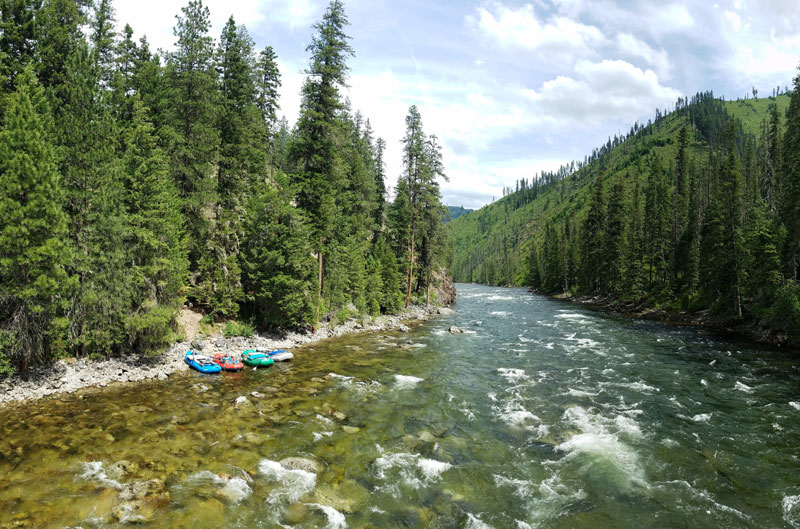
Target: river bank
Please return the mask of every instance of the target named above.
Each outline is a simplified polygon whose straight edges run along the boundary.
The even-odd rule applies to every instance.
[[[690,326],[729,336],[752,341],[759,344],[797,349],[800,344],[797,340],[784,331],[777,331],[769,327],[766,321],[759,322],[723,319],[715,316],[708,310],[693,312],[658,309],[639,303],[628,301],[623,301],[613,297],[564,294],[551,295],[535,291],[531,289],[530,292],[561,301],[566,301],[579,304],[589,309],[613,313],[631,318],[641,319],[676,325]]]
[[[134,356],[105,360],[67,359],[33,369],[29,373],[29,380],[23,380],[18,374],[0,381],[0,406],[10,403],[38,399],[56,394],[71,393],[88,387],[105,387],[111,384],[136,382],[152,380],[165,380],[174,374],[190,369],[182,359],[188,349],[198,350],[210,357],[219,352],[240,353],[244,350],[260,347],[271,349],[290,349],[306,344],[346,334],[394,330],[409,331],[408,325],[425,321],[437,314],[445,314],[452,309],[437,307],[413,306],[408,310],[396,315],[384,315],[361,322],[352,319],[332,328],[322,326],[313,333],[290,332],[278,335],[257,334],[251,337],[240,337],[226,338],[220,335],[175,343],[158,356]]]

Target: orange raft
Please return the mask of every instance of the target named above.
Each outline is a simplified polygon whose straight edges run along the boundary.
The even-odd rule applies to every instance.
[[[242,363],[238,362],[230,355],[222,353],[216,353],[213,358],[213,361],[221,367],[225,371],[238,371],[242,370],[244,366]]]

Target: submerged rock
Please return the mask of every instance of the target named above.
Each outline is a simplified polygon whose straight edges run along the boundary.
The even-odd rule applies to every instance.
[[[156,511],[169,503],[169,495],[163,481],[159,479],[130,483],[123,486],[116,498],[120,503],[112,508],[112,516],[120,523],[146,523],[152,518]]]
[[[253,404],[244,396],[238,396],[234,402],[234,406],[236,410],[246,410],[253,409]]]
[[[341,512],[348,513],[354,513],[359,511],[369,498],[369,492],[355,481],[351,479],[346,479],[337,485],[324,484],[319,486],[314,493],[314,502],[323,505],[327,505]]]
[[[289,457],[279,461],[280,465],[289,470],[301,470],[307,472],[316,473],[320,472],[321,468],[319,464],[311,459],[299,457]]]

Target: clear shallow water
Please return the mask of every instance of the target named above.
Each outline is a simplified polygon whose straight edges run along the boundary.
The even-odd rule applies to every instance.
[[[611,317],[528,294],[523,290],[460,285],[456,315],[429,322],[408,333],[350,336],[301,349],[293,362],[267,370],[214,377],[188,373],[162,383],[148,383],[38,402],[0,411],[0,527],[116,528],[124,495],[132,483],[162,479],[165,488],[146,498],[150,528],[378,527],[489,528],[800,527],[800,361],[792,354],[721,339],[698,331]],[[315,460],[317,469],[288,469],[278,463],[289,456]],[[468,331],[454,336],[445,330],[454,324]],[[235,410],[234,399],[246,395],[249,403]]]

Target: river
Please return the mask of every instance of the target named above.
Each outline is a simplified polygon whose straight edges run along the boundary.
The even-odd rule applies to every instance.
[[[293,361],[265,370],[209,376],[186,372],[163,382],[149,382],[68,395],[0,409],[0,527],[109,528],[139,520],[154,528],[402,528],[690,528],[800,527],[800,361],[796,355],[684,328],[611,316],[515,290],[459,284],[456,314],[429,321],[406,332],[348,336],[303,347]],[[465,334],[449,334],[451,324],[465,329]]]

